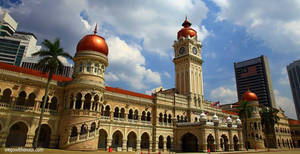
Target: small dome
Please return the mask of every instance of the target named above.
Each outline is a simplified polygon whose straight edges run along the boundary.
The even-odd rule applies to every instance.
[[[213,120],[214,121],[218,121],[219,120],[217,115],[215,114],[214,113]]]
[[[179,31],[178,31],[177,35],[177,39],[179,39],[181,37],[187,37],[189,35],[191,37],[192,37],[196,36],[197,39],[197,33],[194,29],[190,28],[191,24],[192,25],[188,20],[187,17],[182,25],[184,27]]]
[[[200,119],[202,120],[206,120],[207,118],[204,112],[203,111],[200,115]]]
[[[242,100],[247,101],[257,101],[258,99],[255,93],[254,93],[249,90],[245,92],[242,96]]]
[[[229,116],[227,119],[227,123],[232,123],[232,120]]]
[[[241,125],[241,120],[239,119],[236,120],[237,125]]]
[[[77,45],[76,51],[79,52],[85,50],[87,50],[99,52],[107,56],[108,54],[108,47],[106,43],[104,38],[100,36],[96,35],[97,31],[97,24],[95,28],[94,34],[87,35],[82,38]]]

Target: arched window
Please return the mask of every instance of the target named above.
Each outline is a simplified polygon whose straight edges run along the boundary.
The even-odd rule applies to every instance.
[[[195,116],[195,122],[199,121],[198,120],[197,116],[196,118]]]
[[[35,102],[36,95],[34,93],[30,93],[32,94],[29,94],[26,104],[28,106],[34,106]]]
[[[49,97],[47,97],[45,108],[48,108],[49,106]],[[40,108],[43,108],[44,98],[44,97],[43,95],[42,102],[40,104]]]
[[[164,117],[164,122],[167,123],[167,114],[165,112]]]
[[[184,122],[184,119],[182,115],[181,118],[180,122]]]
[[[163,122],[163,116],[161,112],[159,115],[159,122]]]
[[[181,116],[177,115],[177,122],[180,122],[180,117]]]
[[[70,137],[74,137],[78,135],[77,127],[73,126],[71,132]]]
[[[138,110],[135,110],[134,115],[134,120],[138,120]]]
[[[48,107],[52,110],[57,110],[57,98],[55,97],[54,96],[51,100],[50,107]]]
[[[1,102],[10,103],[11,101],[11,97],[12,91],[9,89],[5,89],[3,92],[3,96],[1,98]]]
[[[92,97],[90,93],[87,93],[85,96],[84,105],[83,109],[90,110],[91,102],[91,97]]]
[[[118,118],[119,116],[119,108],[117,106],[114,111],[114,117]]]
[[[87,72],[91,72],[91,63],[87,63],[87,67],[86,68]]]
[[[149,111],[147,114],[147,121],[151,121],[151,113]]]
[[[110,115],[110,107],[108,105],[105,107],[105,111],[104,116],[105,116],[109,117]]]
[[[74,100],[73,96],[74,98],[73,94],[71,94],[70,99],[70,104],[69,108],[72,109],[74,104]]]
[[[254,122],[254,129],[257,130],[257,124],[258,123]]]
[[[96,123],[94,121],[91,125],[90,132],[94,132],[96,128]]]
[[[81,126],[80,135],[86,134],[88,131],[88,126],[85,124],[84,124]]]
[[[187,116],[185,116],[184,122],[185,122],[189,121],[187,120]]]
[[[123,108],[121,108],[120,118],[125,118],[125,109]]]
[[[171,114],[169,114],[168,119],[168,123],[171,123],[172,122],[172,118]]]
[[[99,64],[95,64],[94,71],[94,73],[98,74],[98,72]]]
[[[128,119],[133,119],[133,110],[131,109],[129,110]]]
[[[144,110],[142,113],[141,119],[142,121],[146,121],[146,112]]]
[[[79,92],[76,96],[76,100],[75,109],[81,109],[82,99],[82,94],[80,93]]]
[[[80,63],[79,71],[82,72],[83,72],[83,65],[84,64]]]
[[[25,105],[26,96],[26,92],[25,91],[21,91],[23,92],[20,92],[16,101],[16,104],[19,105]]]

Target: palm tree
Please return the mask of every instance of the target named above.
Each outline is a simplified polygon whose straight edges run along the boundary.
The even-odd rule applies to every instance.
[[[275,108],[263,106],[260,112],[261,116],[261,122],[263,126],[264,130],[264,132],[266,136],[273,132],[274,132],[274,127],[275,123],[276,123],[281,119],[278,116],[278,114],[279,110],[275,109]],[[266,140],[266,144],[268,144],[268,140],[267,142]],[[268,145],[266,146],[269,147]],[[276,144],[276,141],[275,142]]]
[[[40,133],[41,128],[41,124],[45,107],[48,100],[48,92],[50,87],[50,83],[52,79],[53,74],[57,71],[59,71],[59,72],[63,70],[63,64],[59,59],[59,57],[63,57],[68,59],[72,59],[72,57],[69,53],[65,52],[64,52],[63,48],[60,47],[60,40],[57,38],[54,43],[53,43],[47,39],[42,42],[42,44],[44,48],[41,50],[37,52],[32,54],[34,56],[39,56],[43,58],[37,64],[39,68],[41,68],[44,73],[49,72],[43,101],[42,108],[38,125],[38,129],[34,139],[34,142],[33,147],[36,148],[38,144],[38,140]]]
[[[248,122],[248,118],[252,117],[251,116],[252,110],[253,112],[253,108],[251,105],[250,107],[247,101],[241,101],[238,108],[239,108],[239,114],[240,118],[244,120],[245,137],[246,143],[246,150],[248,150],[248,132],[247,134],[248,130],[247,132],[248,128],[247,124]]]

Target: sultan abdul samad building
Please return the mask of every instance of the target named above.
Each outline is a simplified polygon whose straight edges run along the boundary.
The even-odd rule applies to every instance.
[[[155,92],[152,96],[111,87],[105,85],[105,71],[109,64],[108,58],[109,50],[104,38],[96,34],[96,28],[94,34],[84,36],[77,45],[77,50],[73,60],[75,65],[73,78],[70,78],[54,75],[51,84],[49,96],[41,128],[41,134],[39,138],[39,146],[69,150],[94,150],[101,149],[106,150],[110,147],[118,151],[208,151],[221,151],[244,150],[244,139],[242,131],[242,122],[236,113],[222,109],[211,104],[203,99],[203,88],[201,46],[201,42],[197,40],[197,32],[190,27],[191,23],[186,19],[182,25],[183,27],[178,33],[173,45],[175,56],[173,61],[175,66],[175,88]],[[33,140],[39,119],[47,76],[41,72],[6,64],[0,62],[0,145],[4,147],[17,146],[32,147]],[[256,125],[254,138],[251,134],[249,140],[252,147],[264,148],[264,137],[258,112],[253,112],[254,118],[250,122]],[[258,102],[252,97],[254,93],[247,92],[242,96],[246,99],[250,98],[251,105],[258,109]],[[252,135],[254,131],[254,126],[251,130]]]

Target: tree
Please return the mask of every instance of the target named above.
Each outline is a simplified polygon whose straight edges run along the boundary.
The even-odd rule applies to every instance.
[[[239,115],[240,117],[244,122],[245,135],[246,145],[246,150],[248,150],[248,128],[247,124],[248,122],[248,118],[252,117],[251,116],[252,110],[253,112],[253,108],[251,105],[250,107],[247,101],[243,101],[243,99],[240,103],[238,109],[239,107]]]
[[[275,109],[275,108],[263,106],[260,112],[261,118],[261,123],[264,129],[265,136],[269,135],[269,134],[274,132],[274,127],[275,123],[276,123],[281,119],[278,116],[278,114],[279,110]],[[268,144],[268,141],[266,139],[266,144]],[[268,145],[266,146],[269,147]],[[276,141],[275,142],[276,144]]]
[[[63,69],[63,64],[59,59],[59,57],[67,58],[68,59],[72,59],[72,56],[68,53],[63,50],[64,49],[60,47],[60,41],[57,37],[53,43],[47,39],[42,42],[43,48],[43,49],[37,52],[32,54],[34,56],[40,56],[42,59],[38,62],[37,66],[42,69],[43,73],[49,72],[48,73],[48,79],[46,85],[45,91],[42,108],[38,125],[38,129],[34,139],[33,147],[37,149],[39,135],[40,135],[41,126],[42,118],[43,120],[43,115],[45,108],[48,96],[48,92],[50,87],[50,83],[52,79],[53,74],[57,71],[61,72]]]

